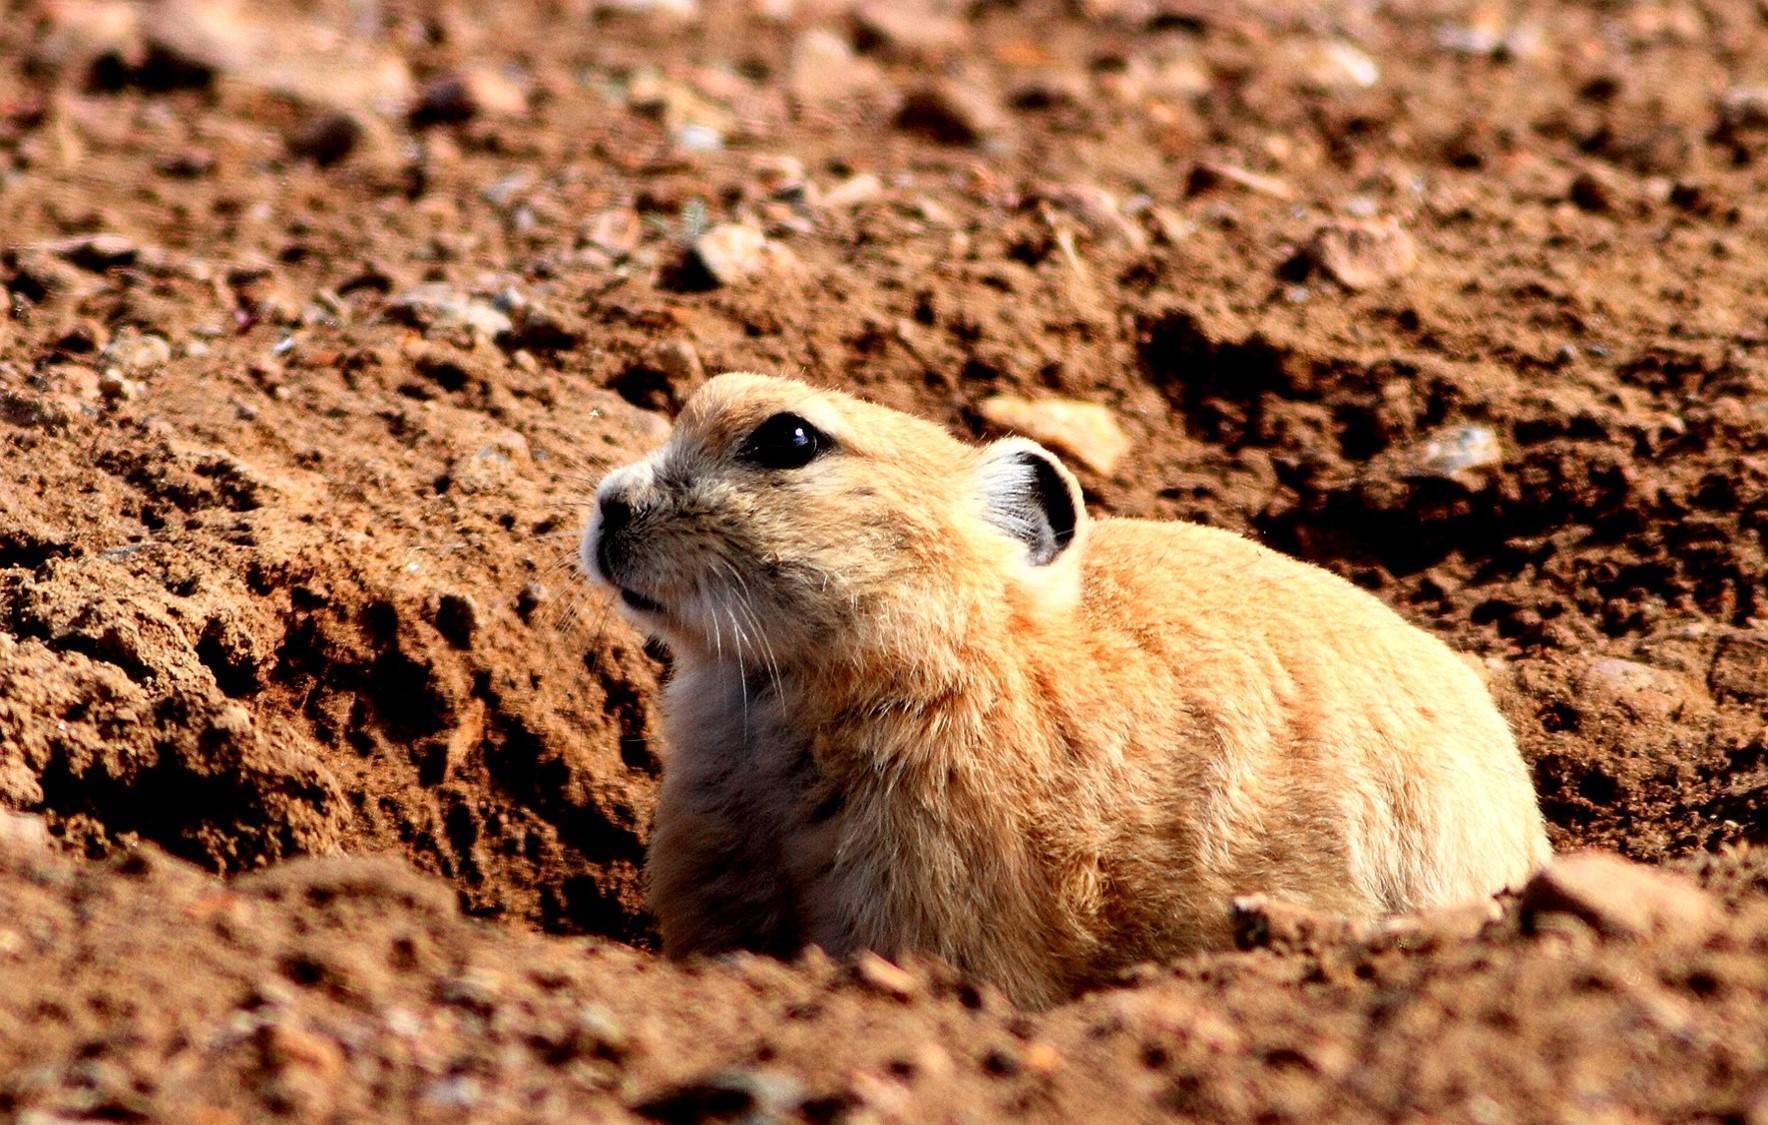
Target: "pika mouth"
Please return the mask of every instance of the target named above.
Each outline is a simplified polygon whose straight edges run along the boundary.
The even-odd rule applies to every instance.
[[[622,584],[616,577],[616,565],[622,554],[605,534],[597,540],[593,549],[594,570],[604,582],[615,589],[624,605],[635,610],[652,614],[661,614],[664,608],[660,603]]]
[[[645,596],[625,587],[619,587],[619,595],[622,602],[630,608],[646,613],[659,614],[663,612],[663,605]]]

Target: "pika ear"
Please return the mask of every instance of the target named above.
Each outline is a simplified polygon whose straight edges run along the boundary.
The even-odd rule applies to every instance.
[[[1052,453],[1036,443],[1022,438],[1007,438],[989,445],[984,451],[978,471],[978,482],[986,520],[1026,546],[1028,561],[1036,567],[1051,564],[1072,544],[1086,517],[1079,483]]]

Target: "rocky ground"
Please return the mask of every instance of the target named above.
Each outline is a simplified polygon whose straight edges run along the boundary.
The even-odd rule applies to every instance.
[[[538,0],[497,5],[193,0],[0,0],[0,811],[0,1113],[29,1121],[385,1117],[973,1120],[1004,1117],[1768,1119],[1768,287],[1768,19],[1755,3],[1295,3]],[[658,772],[657,653],[601,608],[570,569],[585,496],[604,467],[645,450],[709,369],[799,372],[983,435],[1020,428],[1066,451],[1099,511],[1193,519],[1238,529],[1345,574],[1488,664],[1562,850],[1605,848],[1639,864],[1575,863],[1502,905],[1363,932],[1268,906],[1243,912],[1240,950],[1147,970],[1036,1016],[936,966],[749,960],[677,967],[655,957],[637,883]]]

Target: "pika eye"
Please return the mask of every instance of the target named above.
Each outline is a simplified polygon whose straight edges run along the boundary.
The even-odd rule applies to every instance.
[[[742,459],[758,467],[775,470],[800,468],[806,465],[829,445],[829,438],[800,416],[790,413],[779,413],[763,421],[746,439],[740,453]]]

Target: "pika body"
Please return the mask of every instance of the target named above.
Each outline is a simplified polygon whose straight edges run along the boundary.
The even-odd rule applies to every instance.
[[[687,402],[663,447],[603,479],[581,543],[581,564],[632,623],[666,643],[675,663],[662,703],[667,754],[645,877],[666,953],[677,956],[751,950],[791,956],[803,948],[941,958],[1028,1006],[1051,1005],[1131,964],[1231,944],[1230,900],[1251,892],[1363,920],[1485,896],[1522,882],[1550,853],[1530,775],[1479,674],[1450,648],[1344,579],[1229,532],[1189,523],[1090,517],[1075,478],[1052,452],[1022,437],[972,445],[930,422],[797,380],[733,372],[711,379]]]

